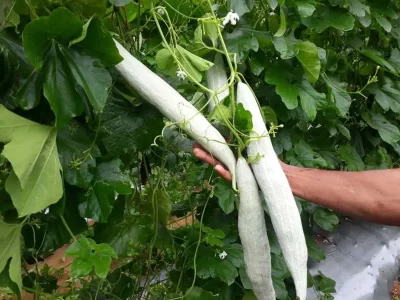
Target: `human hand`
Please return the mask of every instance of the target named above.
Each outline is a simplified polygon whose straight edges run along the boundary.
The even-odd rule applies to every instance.
[[[228,169],[219,161],[215,158],[209,153],[198,143],[194,143],[192,146],[194,155],[201,160],[213,166],[214,166],[215,171],[224,179],[228,181],[232,181],[232,177]]]
[[[201,160],[213,166],[214,166],[215,171],[224,179],[228,181],[232,181],[232,177],[228,169],[219,161],[215,158],[208,152],[198,143],[197,142],[192,145],[194,155]],[[279,161],[285,173],[286,173],[288,166],[280,160]]]

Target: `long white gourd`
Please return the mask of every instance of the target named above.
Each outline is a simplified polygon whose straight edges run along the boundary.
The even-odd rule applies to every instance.
[[[216,53],[214,61],[214,65],[208,70],[206,71],[207,85],[208,88],[217,93],[213,96],[211,93],[209,96],[211,99],[208,105],[210,113],[213,111],[217,103],[221,102],[223,99],[229,95],[229,88],[222,89],[228,82],[227,74],[225,69],[222,55],[220,53]]]
[[[254,293],[258,300],[275,300],[276,298],[271,275],[271,261],[270,248],[261,200],[258,189],[258,185],[250,168],[246,160],[242,157],[238,159],[236,169],[237,184],[240,198],[240,203],[238,215],[238,224],[239,234],[243,248],[246,271],[248,277],[252,285]]]
[[[235,177],[236,171],[236,160],[233,153],[228,146],[224,138],[191,103],[187,101],[173,88],[166,82],[129,53],[122,45],[115,41],[120,54],[124,59],[115,67],[127,84],[137,92],[145,100],[154,106],[165,116],[171,121],[175,122],[193,138],[198,142],[229,169],[233,177]],[[236,188],[235,178],[233,178],[233,186]]]
[[[238,103],[242,103],[245,109],[251,112],[252,116],[253,128],[251,137],[258,140],[250,142],[247,149],[248,156],[254,158],[258,155],[263,156],[251,164],[254,174],[262,192],[268,208],[273,226],[283,253],[286,263],[295,283],[297,297],[301,300],[306,300],[307,282],[307,267],[308,253],[300,216],[296,203],[289,184],[274,150],[258,105],[253,93],[247,85],[243,83],[239,83],[237,89],[237,99]]]

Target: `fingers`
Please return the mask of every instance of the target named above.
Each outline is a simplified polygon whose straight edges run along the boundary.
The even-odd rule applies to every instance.
[[[228,181],[232,181],[232,177],[229,171],[224,167],[222,163],[221,163],[217,160],[205,150],[204,149],[200,144],[196,143],[194,143],[192,147],[194,155],[199,159],[213,166],[215,170],[218,174],[220,176],[224,179]]]
[[[215,170],[219,175],[220,176],[227,181],[232,181],[232,177],[229,171],[223,167],[224,166],[217,164],[214,168]]]
[[[199,145],[200,144],[195,143],[194,145],[193,143],[193,152],[196,157],[201,160],[213,166],[217,165],[219,162],[212,156]]]

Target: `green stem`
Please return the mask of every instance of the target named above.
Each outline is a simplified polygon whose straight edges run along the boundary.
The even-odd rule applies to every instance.
[[[77,240],[70,228],[67,223],[64,217],[65,216],[60,215],[60,218],[63,224],[70,235],[74,241],[78,241]]]

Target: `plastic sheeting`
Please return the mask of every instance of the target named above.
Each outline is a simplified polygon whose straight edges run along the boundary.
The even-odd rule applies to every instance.
[[[334,233],[321,233],[326,237],[321,244],[327,255],[326,260],[320,263],[315,263],[310,266],[310,272],[314,275],[320,270],[324,275],[336,280],[336,294],[334,294],[335,300],[382,300],[391,299],[390,291],[395,280],[400,274],[400,227],[394,227],[356,221],[345,221],[340,226],[338,230]],[[316,293],[313,289],[309,289],[307,299],[313,300],[318,298]]]

